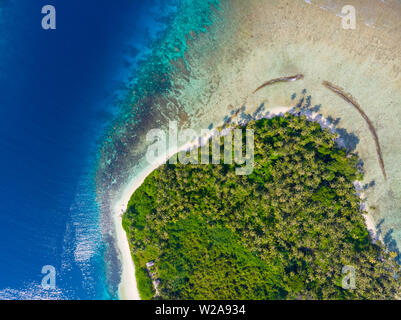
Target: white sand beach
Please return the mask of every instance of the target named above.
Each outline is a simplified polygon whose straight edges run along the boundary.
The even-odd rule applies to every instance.
[[[134,177],[128,182],[126,187],[122,193],[121,197],[113,206],[113,221],[116,233],[116,242],[119,250],[122,269],[121,281],[119,287],[119,296],[121,300],[140,300],[140,296],[138,290],[135,275],[135,267],[130,250],[127,236],[125,231],[122,226],[122,214],[126,211],[130,198],[137,188],[143,183],[147,176],[161,165],[165,163],[171,156],[178,152],[189,149],[198,145],[198,139],[194,142],[190,142],[174,150],[169,150],[165,156],[162,156]]]
[[[230,0],[221,2],[222,9],[213,14],[213,24],[207,27],[209,31],[187,40],[186,58],[175,62],[177,72],[170,75],[173,89],[162,96],[154,97],[155,110],[147,120],[145,129],[167,127],[168,121],[178,121],[180,128],[189,127],[199,132],[201,128],[216,127],[225,117],[246,106],[246,114],[252,114],[262,107],[272,115],[288,112],[301,97],[310,98],[310,106],[319,107],[320,118],[315,120],[322,124],[329,117],[337,121],[336,127],[345,131],[363,163],[365,172],[363,184],[369,184],[369,188],[365,190],[366,208],[369,212],[365,217],[366,225],[373,235],[378,234],[375,226],[380,224],[380,234],[389,234],[399,247],[401,240],[401,170],[398,162],[401,157],[401,147],[398,133],[401,129],[401,26],[399,19],[401,4],[398,0],[349,0],[347,4],[355,6],[358,17],[357,30],[347,30],[342,28],[340,13],[344,3],[338,0],[290,1]],[[137,156],[142,150],[143,137],[138,137],[138,145],[129,145],[124,150],[124,155],[128,158],[123,177],[132,176],[123,188],[118,201],[113,202],[113,216],[122,266],[122,277],[119,290],[121,299],[139,299],[135,276],[135,270],[125,232],[121,224],[121,215],[126,209],[131,196],[149,174],[165,161],[166,157],[157,164],[144,166],[132,175],[130,169],[137,165]],[[380,141],[388,180],[384,178],[379,164],[376,146],[365,120],[353,106],[323,85],[323,81],[327,81],[341,88],[355,99],[372,121]],[[265,86],[260,90],[254,91],[268,80],[291,76],[299,74],[304,76],[302,80]],[[169,154],[173,154],[180,150],[172,150]],[[146,134],[146,129],[139,134]],[[190,144],[181,148],[189,148]]]
[[[140,300],[140,296],[137,287],[135,275],[135,268],[131,253],[129,246],[127,235],[122,226],[122,214],[126,211],[130,198],[137,188],[142,184],[145,179],[151,172],[159,167],[163,163],[157,163],[148,168],[130,181],[122,194],[121,198],[117,201],[113,207],[113,221],[116,233],[116,240],[118,248],[120,252],[120,258],[122,269],[121,281],[119,287],[119,296],[121,300]]]
[[[199,139],[194,140],[196,141],[186,143],[174,150],[169,150],[165,156],[161,156],[154,164],[149,165],[137,175],[130,180],[122,193],[120,198],[113,206],[113,221],[116,233],[116,242],[119,250],[122,269],[121,281],[119,287],[119,296],[121,300],[140,300],[140,296],[138,290],[135,275],[135,268],[131,254],[126,233],[122,226],[122,214],[126,211],[130,198],[137,188],[143,183],[147,176],[161,165],[165,163],[171,156],[178,152],[200,146],[199,145]],[[277,107],[269,111],[269,116],[273,116],[283,114],[289,111],[292,107]],[[211,136],[207,136],[203,139],[209,139]]]
[[[122,266],[122,272],[121,281],[119,287],[119,295],[121,300],[140,300],[140,296],[137,287],[135,275],[135,268],[131,254],[126,233],[123,229],[122,224],[122,214],[126,211],[130,198],[137,188],[143,183],[147,176],[161,165],[165,163],[171,156],[178,152],[199,146],[199,139],[192,141],[173,150],[169,150],[165,156],[161,156],[154,164],[149,165],[129,182],[123,192],[121,197],[113,207],[113,220],[115,227],[118,247],[120,252],[120,258]],[[327,120],[317,113],[313,112],[305,114],[309,120],[318,122],[324,128],[334,129],[334,126],[330,124]],[[377,232],[372,214],[368,212],[363,215],[367,228],[375,241]],[[267,110],[267,117],[269,118],[282,115],[293,110],[293,107],[278,106],[270,110]],[[361,193],[361,202],[365,198]],[[209,139],[211,135],[202,138]],[[359,187],[360,182],[356,182]]]
[[[114,207],[113,212],[113,221],[115,229],[116,238],[116,242],[119,250],[119,256],[121,264],[122,270],[121,281],[119,287],[119,296],[121,300],[140,300],[139,292],[138,291],[135,276],[135,269],[129,246],[128,239],[126,234],[122,226],[122,214],[126,209],[131,194],[125,193],[120,200]],[[136,188],[141,184],[139,182],[136,186],[132,185],[132,191],[134,192]]]

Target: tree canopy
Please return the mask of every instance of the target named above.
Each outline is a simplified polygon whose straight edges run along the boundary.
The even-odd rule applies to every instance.
[[[123,226],[127,232],[137,271],[138,285],[142,298],[151,298],[155,295],[145,272],[147,262],[154,261],[159,284],[159,298],[168,299],[392,299],[398,295],[399,287],[395,274],[400,268],[379,241],[372,243],[360,210],[360,199],[352,182],[363,178],[357,167],[358,157],[335,145],[336,135],[301,116],[286,115],[282,117],[250,121],[244,128],[254,129],[254,172],[247,176],[235,175],[235,164],[165,164],[150,174],[132,196],[123,218]],[[342,289],[343,266],[351,266],[355,269],[356,289]]]

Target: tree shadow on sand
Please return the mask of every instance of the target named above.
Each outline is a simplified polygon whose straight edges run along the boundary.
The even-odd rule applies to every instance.
[[[397,245],[397,243],[393,236],[394,230],[393,228],[389,229],[383,236],[383,232],[382,227],[384,223],[385,219],[383,217],[376,226],[377,234],[377,238],[382,238],[383,242],[387,249],[393,252],[397,253],[397,255],[395,259],[398,263],[401,263],[401,255]]]
[[[341,146],[347,149],[348,152],[354,152],[360,140],[353,132],[349,132],[344,128],[339,127],[339,125],[341,118],[334,119],[332,116],[324,117],[320,110],[322,106],[321,104],[312,105],[312,99],[311,95],[305,96],[307,90],[303,90],[302,93],[303,94],[298,101],[295,107],[293,112],[300,114],[305,116],[312,121],[318,122],[323,128],[329,128],[332,132],[336,132],[339,136],[337,143]]]
[[[325,117],[319,112],[322,106],[321,104],[313,104],[311,95],[306,95],[307,91],[305,88],[300,95],[298,101],[295,100],[296,94],[292,94],[291,98],[296,105],[288,112],[295,115],[305,115],[309,120],[317,122],[324,128],[329,128],[332,132],[336,132],[339,136],[336,142],[342,147],[346,148],[347,152],[354,152],[360,140],[354,133],[348,131],[344,128],[339,127],[340,118]],[[223,121],[226,125],[235,121],[240,125],[244,125],[250,121],[265,118],[270,118],[274,116],[284,115],[282,113],[278,114],[274,114],[266,110],[265,104],[261,103],[259,107],[251,114],[247,113],[245,105],[235,110],[231,110],[230,114],[224,117]],[[211,128],[212,124],[208,127]]]

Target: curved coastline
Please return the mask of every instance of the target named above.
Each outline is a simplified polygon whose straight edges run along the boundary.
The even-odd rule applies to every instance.
[[[135,268],[127,236],[122,226],[122,214],[126,211],[130,198],[137,188],[143,183],[147,176],[164,163],[167,156],[162,158],[155,164],[148,167],[130,180],[124,190],[121,197],[113,206],[113,221],[117,239],[117,244],[119,251],[122,270],[121,281],[119,285],[119,296],[121,300],[141,300],[137,286],[135,275]]]
[[[395,27],[394,32],[382,33],[387,28],[379,16],[373,27],[360,23],[358,33],[342,30],[336,13],[339,9],[337,1],[330,1],[337,5],[330,9],[321,8],[322,1],[317,1],[310,5],[300,1],[290,6],[277,7],[273,2],[261,3],[257,1],[249,1],[245,10],[241,10],[245,3],[235,0],[229,5],[222,5],[224,14],[228,17],[226,25],[210,26],[211,32],[202,33],[189,42],[186,51],[188,70],[181,61],[176,62],[178,71],[171,76],[172,89],[171,94],[155,95],[146,105],[149,113],[143,125],[139,126],[138,141],[147,128],[165,125],[168,120],[177,119],[183,124],[194,127],[206,127],[217,119],[221,120],[234,106],[246,106],[248,111],[254,111],[263,103],[270,108],[276,105],[290,105],[290,93],[298,93],[305,87],[322,106],[320,111],[325,118],[332,117],[345,129],[353,134],[352,141],[360,158],[365,161],[366,175],[364,182],[374,186],[366,192],[369,214],[366,220],[368,229],[374,231],[377,223],[382,234],[398,243],[401,238],[399,227],[399,205],[391,197],[387,204],[385,196],[389,188],[393,190],[395,199],[400,193],[400,172],[397,168],[400,151],[394,132],[400,128],[400,110],[396,103],[399,99],[400,80],[397,66],[399,46],[393,46],[394,40],[400,38]],[[350,89],[371,118],[381,140],[389,181],[384,183],[377,160],[375,146],[371,142],[371,134],[358,114],[349,113],[349,108],[339,96],[328,95],[323,89],[320,82],[324,79]],[[155,168],[147,168],[127,177],[136,159],[125,160],[123,171],[119,166],[122,161],[117,163],[116,168],[109,176],[113,179],[119,177],[121,171],[125,174],[121,179],[124,192],[118,192],[113,217],[124,211],[131,195],[141,183]],[[305,73],[305,80],[271,86],[252,94],[253,89],[267,78],[275,79],[284,74],[296,74]],[[134,135],[128,130],[124,138],[119,141],[120,153],[132,158],[141,152],[130,138]],[[223,34],[227,37],[224,48],[218,46],[208,55],[205,47],[212,47],[209,43],[222,43]],[[388,12],[392,1],[380,6],[381,12]],[[373,38],[380,39],[367,48],[364,40]],[[120,290],[122,298],[125,285],[130,286],[126,279],[122,279]],[[282,13],[289,17],[284,27],[280,24]],[[279,26],[274,32],[264,26],[267,19],[271,27]],[[120,230],[120,239],[126,240],[124,230]],[[129,263],[125,263],[125,270],[132,269]],[[216,42],[211,41],[211,33],[217,38]],[[400,5],[393,4],[396,13]],[[239,21],[246,21],[240,28]],[[154,114],[148,110],[154,106]],[[130,276],[135,280],[133,271]],[[127,257],[131,259],[129,249]],[[208,79],[207,83],[199,80]],[[329,38],[322,35],[331,34]],[[361,4],[355,3],[358,9]]]
[[[139,188],[146,178],[149,175],[160,166],[164,164],[171,156],[178,152],[200,146],[197,138],[194,142],[190,142],[175,149],[167,151],[166,155],[160,157],[156,163],[147,167],[129,181],[123,191],[120,199],[113,205],[113,220],[117,238],[117,243],[120,253],[120,257],[122,268],[122,272],[121,281],[119,285],[119,296],[121,300],[140,300],[135,274],[135,267],[132,256],[131,251],[126,233],[122,226],[122,215],[126,210],[130,199],[137,188]],[[378,232],[372,214],[365,208],[366,213],[363,215],[367,229],[374,242],[377,238]],[[331,130],[335,130],[334,126],[319,114],[314,111],[304,115],[311,121],[318,122],[322,128],[327,128]],[[292,111],[296,108],[292,107],[279,106],[267,111],[265,115],[260,117],[271,118],[277,116],[281,116]],[[361,203],[365,200],[363,193],[360,193]],[[356,180],[356,189],[360,182]]]
[[[126,210],[131,197],[137,188],[139,188],[149,174],[165,163],[170,157],[179,152],[198,146],[198,138],[193,142],[189,142],[175,149],[168,150],[165,155],[160,156],[154,164],[148,166],[142,171],[130,179],[123,191],[120,199],[116,201],[112,207],[113,222],[116,233],[116,242],[118,247],[122,270],[121,281],[119,285],[119,296],[121,300],[140,300],[140,297],[135,276],[135,267],[126,233],[122,226],[122,215]]]

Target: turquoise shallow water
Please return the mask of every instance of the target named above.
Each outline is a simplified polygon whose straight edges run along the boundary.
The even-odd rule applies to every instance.
[[[145,135],[152,128],[166,128],[170,120],[176,120],[181,127],[206,128],[222,121],[245,102],[250,112],[264,102],[267,109],[289,102],[292,94],[307,88],[315,104],[321,104],[324,116],[341,117],[341,126],[349,128],[358,136],[362,155],[370,141],[357,114],[350,115],[348,107],[327,98],[329,93],[315,89],[321,77],[341,72],[346,75],[344,85],[350,88],[371,71],[361,62],[342,68],[344,60],[338,48],[317,44],[299,45],[297,37],[286,39],[295,32],[274,33],[275,38],[262,41],[270,29],[265,26],[259,37],[249,37],[258,31],[237,1],[191,0],[114,1],[53,1],[58,13],[58,29],[53,33],[44,33],[40,28],[40,6],[35,1],[0,1],[0,55],[0,139],[2,176],[0,210],[0,298],[7,298],[116,299],[121,274],[111,217],[111,203],[119,197],[127,182],[144,170],[147,164],[144,160],[146,150]],[[374,202],[382,203],[376,213],[377,222],[388,245],[395,249],[401,238],[401,224],[399,216],[399,165],[394,153],[397,138],[386,129],[392,127],[399,131],[399,114],[392,109],[380,110],[375,107],[377,100],[393,107],[397,89],[383,87],[378,77],[377,82],[365,83],[361,103],[374,118],[384,145],[385,161],[392,176],[393,189],[367,195]],[[264,91],[265,97],[249,98],[244,92],[254,90],[263,80],[307,70],[309,74],[304,83]],[[42,265],[54,265],[57,271],[57,290],[44,292],[40,286]],[[325,74],[319,74],[319,64],[309,57],[327,57],[325,50],[338,53]],[[368,178],[381,185],[379,175],[374,171]],[[387,93],[384,101],[378,93],[367,99],[374,90]],[[377,159],[373,157],[366,159],[367,165],[376,163]],[[262,23],[255,18],[256,24],[271,23],[274,17]],[[276,47],[269,44],[278,41]]]
[[[160,31],[150,45],[150,49],[139,59],[138,64],[133,73],[133,77],[125,85],[125,94],[120,95],[118,114],[103,138],[103,143],[100,151],[99,164],[97,178],[99,196],[107,217],[110,210],[109,205],[119,195],[119,191],[132,177],[133,169],[141,163],[140,159],[143,158],[145,149],[143,143],[144,133],[151,128],[163,125],[159,120],[175,119],[180,116],[180,110],[164,103],[158,103],[164,95],[172,90],[171,74],[185,72],[186,57],[185,53],[188,41],[192,38],[196,38],[199,34],[208,32],[207,27],[212,24],[215,12],[219,10],[218,1],[202,1],[184,0],[169,3],[168,10],[164,10],[165,14],[157,20],[169,26]],[[182,62],[184,66],[178,65]]]
[[[108,222],[101,214],[95,178],[102,139],[113,118],[119,116],[120,106],[115,102],[126,93],[124,84],[134,77],[138,62],[167,22],[157,21],[167,11],[162,1],[150,1],[145,4],[141,1],[121,0],[111,3],[107,1],[52,1],[57,13],[57,30],[44,31],[41,27],[41,9],[45,1],[0,1],[0,137],[2,178],[0,204],[0,299],[118,299],[119,267],[117,255],[109,249],[113,238],[108,232]],[[42,268],[46,265],[54,266],[56,273],[56,288],[47,290],[41,286]]]
[[[156,50],[142,67],[140,77],[129,87],[132,91],[122,103],[123,116],[115,123],[112,134],[108,136],[108,144],[103,147],[97,179],[99,188],[107,195],[104,199],[115,199],[120,195],[126,183],[145,170],[147,163],[143,159],[147,146],[145,139],[146,133],[153,128],[166,129],[170,120],[176,120],[181,128],[190,127],[197,130],[217,125],[239,108],[246,106],[246,113],[252,114],[262,103],[268,111],[279,106],[292,106],[297,102],[290,98],[295,93],[299,97],[305,89],[313,105],[320,105],[319,111],[324,117],[333,119],[342,133],[354,138],[348,142],[364,161],[366,173],[364,183],[371,186],[365,190],[369,206],[376,209],[371,212],[387,245],[397,252],[401,239],[400,208],[397,200],[401,192],[399,162],[400,147],[395,132],[401,127],[398,104],[400,93],[396,77],[397,65],[394,60],[399,49],[396,32],[391,33],[392,39],[386,38],[391,27],[395,25],[393,20],[383,21],[382,16],[390,4],[373,0],[365,5],[357,1],[352,2],[360,12],[360,30],[347,33],[341,27],[340,13],[342,5],[340,1],[315,1],[311,4],[301,1],[281,5],[273,1],[262,2],[255,0],[244,2],[234,0],[204,3],[185,1],[169,23],[169,27],[158,42],[154,43]],[[384,160],[390,174],[389,185],[384,183],[371,135],[359,113],[337,96],[331,93],[321,85],[323,80],[328,80],[344,88],[357,99],[368,115],[373,119],[383,146]],[[302,81],[269,87],[252,95],[253,90],[266,80],[304,73],[305,77]]]

